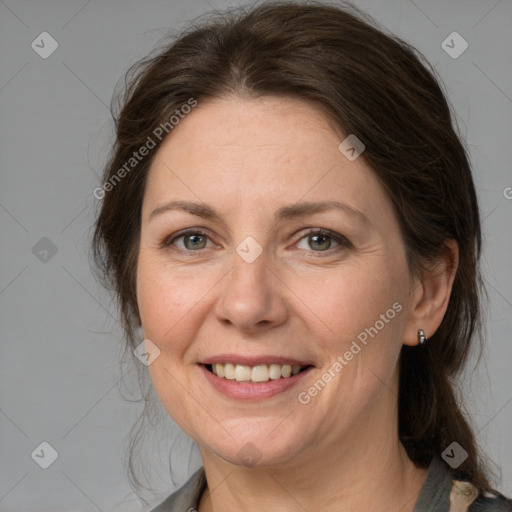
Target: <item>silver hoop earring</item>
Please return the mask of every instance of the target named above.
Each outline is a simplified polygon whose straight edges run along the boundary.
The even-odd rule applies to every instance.
[[[421,345],[428,341],[428,339],[425,334],[424,330],[420,329],[418,331],[418,341],[420,345]]]

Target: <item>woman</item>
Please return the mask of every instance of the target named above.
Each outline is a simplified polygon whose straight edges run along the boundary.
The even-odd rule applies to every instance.
[[[374,27],[365,17],[326,4],[268,3],[247,12],[226,15],[190,30],[154,58],[147,58],[129,84],[117,122],[117,141],[106,171],[94,243],[98,263],[118,294],[128,342],[148,367],[155,390],[169,415],[198,444],[204,466],[153,511],[318,510],[326,511],[383,510],[406,512],[512,510],[512,502],[492,489],[471,428],[455,395],[453,380],[463,368],[479,323],[479,258],[481,238],[477,199],[466,152],[453,128],[449,108],[436,79],[410,46]],[[133,334],[138,326],[144,334],[140,339]]]

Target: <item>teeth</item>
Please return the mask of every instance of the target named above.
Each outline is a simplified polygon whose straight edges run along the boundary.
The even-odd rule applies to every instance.
[[[243,365],[236,365],[235,372],[235,377],[238,382],[243,381],[247,381],[251,380],[251,367]]]
[[[229,380],[235,380],[235,365],[230,363],[224,365],[218,364],[217,365],[217,372],[219,367],[220,366],[224,366],[224,378],[228,379]]]
[[[293,365],[291,368],[291,373],[292,375],[296,375],[300,371],[301,367],[300,365]]]
[[[256,382],[265,382],[269,380],[276,380],[282,378],[286,378],[298,374],[303,367],[299,365],[280,365],[282,364],[258,365],[253,367],[245,365],[235,365],[231,363],[221,364],[211,364],[212,371],[216,376],[230,380],[235,380],[239,382],[247,381]]]
[[[269,380],[269,370],[267,365],[261,365],[257,366],[252,367],[251,377],[252,382],[265,382]]]
[[[270,379],[275,380],[281,378],[281,366],[283,365],[275,364],[271,364],[269,367],[269,375]]]
[[[224,377],[225,375],[224,365],[218,364],[214,365],[211,366],[216,367],[217,372],[216,374],[220,377]]]

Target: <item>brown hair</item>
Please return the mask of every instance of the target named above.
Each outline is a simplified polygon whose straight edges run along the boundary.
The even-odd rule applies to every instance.
[[[316,103],[345,134],[354,134],[367,146],[363,156],[389,194],[401,226],[412,276],[443,249],[445,241],[454,239],[459,247],[460,258],[448,309],[439,329],[424,346],[402,348],[400,366],[399,413],[399,436],[410,458],[418,465],[426,468],[434,456],[439,456],[454,440],[462,446],[469,456],[452,476],[471,481],[481,492],[491,489],[473,432],[456,391],[454,378],[462,371],[479,325],[479,262],[481,235],[477,198],[466,151],[453,126],[451,112],[434,71],[417,50],[382,29],[368,17],[350,5],[345,10],[325,3],[274,2],[209,18],[207,22],[187,30],[155,56],[149,56],[130,69],[119,115],[114,114],[117,138],[103,178],[107,183],[141,146],[166,122],[170,134],[169,118],[192,98],[200,101],[236,94],[249,97],[284,95]],[[109,283],[117,296],[129,346],[135,348],[134,327],[140,325],[135,288],[142,201],[148,169],[161,141],[157,141],[156,147],[105,194],[97,220],[93,243],[95,260],[105,282]]]

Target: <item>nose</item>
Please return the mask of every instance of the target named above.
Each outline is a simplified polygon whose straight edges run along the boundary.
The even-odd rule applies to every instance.
[[[273,269],[270,268],[264,251],[257,259],[249,263],[235,253],[231,270],[224,279],[215,308],[215,314],[220,322],[234,327],[241,331],[248,333],[254,333],[273,328],[285,322],[288,312],[288,306],[285,298],[286,286]]]

